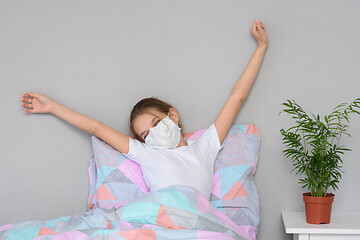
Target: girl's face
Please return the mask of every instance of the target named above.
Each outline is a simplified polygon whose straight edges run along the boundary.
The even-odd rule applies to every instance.
[[[167,114],[151,109],[136,117],[136,118],[133,125],[134,126],[134,130],[138,135],[144,141],[149,132],[150,128],[152,128],[156,126],[161,120],[167,116]]]

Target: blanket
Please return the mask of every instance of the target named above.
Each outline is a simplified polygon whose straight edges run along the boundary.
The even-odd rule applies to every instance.
[[[151,192],[140,198],[127,202],[126,205],[109,209],[99,207],[95,208],[90,211],[72,216],[65,216],[47,221],[36,220],[10,224],[0,227],[0,239],[5,240],[36,239],[40,240],[59,239],[122,239],[126,240],[131,239],[146,239],[150,240],[165,239],[234,239],[238,240],[247,239],[255,239],[255,232],[248,232],[248,228],[237,225],[227,216],[194,188],[182,185],[172,185],[156,191]]]
[[[210,202],[214,205],[238,225],[240,225],[244,228],[248,228],[247,232],[253,232],[257,233],[258,225],[260,220],[259,211],[259,200],[256,186],[253,177],[257,165],[260,141],[260,137],[256,128],[253,124],[248,124],[244,125],[233,125],[230,129],[224,141],[223,146],[215,160],[212,190],[210,198]],[[140,166],[105,142],[92,135],[92,142],[94,151],[94,155],[89,163],[89,176],[90,182],[89,187],[88,210],[98,207],[106,208],[119,207],[126,204],[130,200],[136,199],[145,195],[150,191],[145,182],[142,171]],[[193,132],[184,134],[186,139],[196,140],[206,129]]]

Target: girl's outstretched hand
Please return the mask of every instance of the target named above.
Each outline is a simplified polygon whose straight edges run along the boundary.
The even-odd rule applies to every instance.
[[[267,48],[268,43],[268,39],[266,33],[265,34],[265,29],[264,24],[259,20],[255,20],[253,24],[250,31],[252,35],[253,35],[257,42],[258,46],[266,46]]]
[[[30,92],[26,92],[28,93],[22,94],[22,105],[24,108],[25,106],[24,111],[30,113],[50,113],[55,102],[48,97],[44,95],[36,93]]]

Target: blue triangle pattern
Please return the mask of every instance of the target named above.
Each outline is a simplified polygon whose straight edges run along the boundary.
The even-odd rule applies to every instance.
[[[221,168],[219,169],[219,173],[221,189],[222,199],[227,193],[233,186],[243,175],[246,171],[251,165],[252,164],[247,164],[245,165],[240,165],[227,167]]]
[[[194,207],[188,199],[186,195],[185,195],[181,192],[175,189],[167,189],[163,191],[162,194],[161,204],[175,207],[179,209],[184,210],[195,214],[199,211],[198,210],[194,208]]]
[[[237,126],[240,130],[242,132],[246,134],[247,132],[247,125],[235,125],[236,128]]]

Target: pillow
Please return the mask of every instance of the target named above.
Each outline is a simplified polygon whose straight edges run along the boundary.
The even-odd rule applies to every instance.
[[[92,143],[94,155],[90,160],[88,169],[89,173],[89,179],[90,183],[89,186],[88,209],[91,210],[96,207],[100,207],[109,209],[113,207],[118,207],[124,205],[129,201],[143,196],[150,191],[144,180],[140,166],[135,162],[129,159],[102,140],[92,135]]]
[[[257,228],[259,221],[259,203],[257,189],[253,180],[253,176],[255,172],[257,164],[260,141],[260,137],[256,128],[252,123],[247,125],[232,125],[224,141],[224,146],[219,152],[214,165],[214,173],[212,190],[210,201],[227,215],[231,219],[239,225],[249,225]],[[143,196],[149,192],[148,188],[143,177],[141,169],[139,165],[125,156],[97,137],[92,136],[92,142],[94,155],[89,164],[89,175],[90,181],[88,205],[89,211],[95,207],[109,208],[123,206],[129,201]],[[198,138],[206,129],[184,134],[184,138],[194,140]]]

